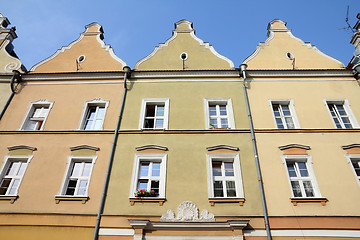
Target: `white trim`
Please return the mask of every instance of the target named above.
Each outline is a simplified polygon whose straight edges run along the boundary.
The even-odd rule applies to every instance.
[[[323,99],[324,104],[330,116],[330,118],[336,129],[337,127],[334,121],[328,106],[328,104],[336,104],[340,105],[342,104],[344,108],[352,126],[353,129],[358,128],[360,127],[351,109],[348,99]]]
[[[108,235],[119,236],[133,236],[134,234],[134,230],[132,229],[123,229],[105,228],[100,228],[99,231],[99,235],[105,235],[110,236]]]
[[[354,175],[359,186],[360,186],[360,176],[357,175],[353,165],[352,163],[352,159],[358,159],[360,162],[360,155],[358,154],[346,154],[345,156],[347,160],[347,161],[351,168]]]
[[[168,129],[169,113],[169,98],[145,98],[147,99],[142,99],[142,103],[141,107],[140,112],[139,129],[150,129],[148,128],[144,128],[144,124],[145,118],[146,108],[147,104],[155,104],[153,105],[160,104],[164,104],[164,109],[163,128],[161,129]],[[155,123],[154,121],[154,125],[155,127]],[[151,128],[154,129],[156,128]]]
[[[107,110],[109,103],[109,101],[108,100],[104,100],[101,98],[94,98],[94,99],[86,101],[84,104],[83,110],[77,130],[85,130],[84,127],[84,126],[89,108],[90,107],[94,106],[99,107],[97,106],[102,106],[106,109],[104,109],[104,114],[102,124],[100,129],[90,129],[93,130],[103,130],[103,127]],[[90,131],[88,130],[87,130],[85,131]]]
[[[273,109],[273,104],[286,105],[288,105],[291,115],[295,130],[300,128],[300,126],[296,113],[294,105],[294,100],[292,99],[268,99],[269,106],[270,106],[273,118],[275,125],[276,128],[278,128],[275,116]],[[283,120],[284,129],[288,129],[287,125],[286,125]]]
[[[205,124],[205,129],[210,129],[209,112],[209,104],[212,103],[222,103],[226,104],[227,115],[228,123],[228,129],[233,129],[237,128],[235,126],[234,114],[233,111],[232,102],[231,98],[205,98],[204,100],[204,104]]]
[[[315,198],[322,198],[322,197],[316,178],[315,173],[312,166],[313,162],[312,161],[312,157],[308,155],[282,155],[281,157],[283,165],[284,165],[290,189],[291,195],[293,198],[297,198],[293,195],[293,189],[291,184],[291,180],[288,172],[287,161],[292,162],[305,162],[306,167],[309,175],[309,181],[311,181],[314,192],[314,197],[311,197],[303,196],[300,198],[310,198],[308,199]]]
[[[40,100],[32,102],[29,105],[26,113],[20,126],[18,130],[25,130],[26,124],[30,121],[30,117],[37,106],[45,107],[46,106],[48,107],[48,111],[46,117],[45,117],[39,130],[31,130],[34,131],[39,131],[43,130],[45,124],[50,113],[50,111],[54,103],[54,101],[50,101],[46,99],[40,99]]]
[[[60,49],[57,50],[54,54],[31,67],[30,72],[35,71],[37,67],[53,59],[61,53],[65,51],[71,49],[71,47],[81,41],[84,36],[87,35],[97,35],[96,37],[97,41],[102,45],[100,46],[106,50],[104,51],[108,51],[109,53],[113,58],[115,60],[119,62],[124,66],[126,66],[126,63],[115,55],[110,45],[106,45],[104,41],[101,40],[100,35],[103,33],[100,31],[96,33],[87,33],[90,27],[97,25],[99,29],[99,30],[103,27],[97,23],[92,23],[86,26],[85,27],[85,31],[82,33],[80,33],[80,37],[74,41],[69,44],[68,46],[64,46]]]
[[[148,60],[152,57],[161,49],[168,46],[168,44],[176,38],[178,32],[186,32],[191,34],[189,35],[201,45],[199,46],[203,46],[208,49],[217,57],[229,63],[229,68],[234,68],[234,65],[232,61],[224,56],[218,53],[209,43],[205,42],[196,36],[195,35],[195,31],[192,27],[192,22],[186,20],[182,20],[175,23],[175,30],[173,30],[173,35],[169,39],[164,42],[166,43],[161,43],[156,47],[155,48],[152,53],[140,60],[136,63],[134,69],[138,69],[140,64]],[[188,24],[189,30],[181,31],[177,30],[178,25],[183,24]]]
[[[1,195],[0,196],[17,196],[19,191],[20,186],[25,174],[28,167],[28,165],[33,157],[33,155],[5,155],[3,162],[0,169],[0,185],[7,169],[9,165],[10,161],[17,160],[19,159],[21,161],[26,162],[26,165],[27,164],[23,174],[20,178],[20,180],[15,194],[11,194]]]
[[[91,180],[92,173],[93,171],[94,165],[96,162],[97,157],[96,155],[92,156],[77,156],[69,155],[67,159],[66,168],[64,176],[62,181],[61,186],[57,195],[55,196],[68,196],[70,195],[65,195],[65,193],[67,185],[67,181],[69,177],[71,169],[72,166],[74,161],[79,160],[85,162],[91,162],[92,164],[88,178],[86,193],[85,195],[79,195],[75,194],[70,196],[89,196],[89,188]]]
[[[166,181],[167,159],[167,154],[135,154],[133,169],[132,175],[132,179],[130,189],[129,198],[134,198],[134,193],[136,192],[139,172],[140,162],[143,160],[151,162],[155,161],[157,162],[161,161],[160,168],[160,179],[159,192],[159,196],[156,197],[159,198],[165,198],[166,194],[165,192],[166,190]]]
[[[208,197],[210,198],[214,198],[213,180],[212,163],[214,159],[219,159],[219,161],[224,162],[232,162],[233,164],[234,173],[236,190],[236,197],[234,198],[244,198],[243,184],[242,179],[241,168],[239,154],[237,153],[228,153],[226,154],[207,154],[207,170],[208,192]],[[215,197],[220,199],[223,198],[232,198],[230,197]]]

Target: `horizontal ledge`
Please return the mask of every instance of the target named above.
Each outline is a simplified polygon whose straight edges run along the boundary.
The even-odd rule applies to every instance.
[[[56,204],[59,204],[60,201],[82,201],[82,204],[85,204],[89,199],[89,197],[88,196],[82,197],[84,196],[55,196],[55,200]]]
[[[327,201],[328,201],[327,198],[290,198],[291,202],[295,206],[297,206],[298,203],[321,203],[322,206],[325,206]]]
[[[210,203],[212,207],[213,205],[214,207],[215,203],[239,203],[240,206],[244,206],[243,205],[245,201],[245,198],[209,198],[209,203]]]
[[[139,198],[129,198],[129,201],[132,207],[136,202],[156,202],[154,203],[158,202],[160,207],[161,206],[162,206],[166,199],[164,198],[148,197],[143,197]]]
[[[18,195],[14,195],[10,196],[6,195],[1,195],[0,198],[0,200],[10,201],[11,204],[13,204],[18,197]]]

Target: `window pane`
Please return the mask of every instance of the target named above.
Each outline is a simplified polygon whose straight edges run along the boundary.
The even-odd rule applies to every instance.
[[[209,108],[209,115],[212,116],[216,116],[216,105],[210,105]]]
[[[315,195],[314,196],[314,191],[312,186],[311,181],[303,181],[303,185],[305,190],[306,196],[307,197],[314,197]]]
[[[156,117],[157,116],[164,116],[164,106],[157,105]]]
[[[214,197],[221,197],[225,196],[223,194],[223,186],[222,181],[214,181]]]
[[[35,121],[29,120],[27,123],[25,128],[23,129],[26,130],[35,130],[37,123],[37,121]]]
[[[105,107],[98,107],[97,119],[102,119],[104,116],[105,111]]]
[[[87,120],[85,124],[85,125],[84,129],[87,130],[91,130],[92,128],[93,121],[91,120]]]
[[[236,197],[235,181],[226,181],[226,187],[227,193],[227,197]]]
[[[210,127],[218,128],[217,123],[217,119],[215,118],[210,118]]]
[[[299,182],[297,181],[291,181],[291,184],[293,192],[294,197],[302,197],[300,186]]]
[[[13,183],[9,192],[9,195],[15,195],[19,186],[20,180],[16,179],[15,180],[13,179],[12,183]]]
[[[152,165],[152,176],[160,176],[160,163],[158,162],[153,162]]]
[[[160,182],[158,181],[151,181],[151,190],[155,191],[156,194],[159,194],[159,186]]]
[[[220,115],[222,116],[226,116],[227,114],[226,105],[219,105],[220,111]]]
[[[275,117],[276,117],[280,116],[279,105],[277,104],[273,104],[273,110]]]
[[[145,116],[148,117],[154,117],[155,115],[155,106],[157,105],[153,105],[147,104],[146,107],[146,111]]]
[[[222,118],[221,121],[221,128],[228,128],[228,119],[226,118]]]
[[[225,170],[225,176],[234,176],[234,174],[233,163],[231,162],[224,162]]]
[[[86,180],[81,180],[79,186],[77,195],[86,195],[86,188],[87,190],[88,181]]]
[[[277,127],[280,129],[284,129],[284,128],[281,118],[276,118]]]
[[[140,180],[138,184],[138,190],[147,190],[147,182],[148,184],[147,180]]]
[[[213,162],[212,164],[213,172],[213,176],[222,176],[221,169],[221,164],[223,163],[219,162]]]
[[[286,105],[281,105],[282,107],[283,112],[284,116],[290,116],[291,114],[290,115],[290,110],[288,106]]]
[[[6,173],[6,175],[14,176],[15,175],[17,170],[19,166],[19,162],[10,162],[8,169]]]
[[[341,116],[346,115],[346,113],[344,107],[341,105],[336,105],[338,111]]]
[[[20,166],[19,170],[17,174],[17,176],[23,176],[27,166],[27,163],[23,162],[20,162],[21,165]]]
[[[144,128],[154,128],[154,119],[145,119],[144,124]]]
[[[75,162],[73,163],[73,167],[72,171],[71,176],[80,176],[80,172],[82,163],[80,162]]]
[[[296,174],[295,167],[295,163],[287,163],[288,173],[289,173],[289,177],[294,177],[298,176]]]
[[[360,167],[359,162],[360,160],[354,159],[356,160],[352,160],[352,164],[355,170],[357,176],[360,176]]]
[[[42,111],[41,107],[39,108],[35,108],[32,116],[35,117],[35,118],[43,116],[42,115]]]
[[[163,124],[164,120],[162,119],[158,119],[156,120],[156,124],[155,128],[163,128]]]
[[[84,167],[83,171],[82,176],[90,176],[91,169],[92,163],[88,162],[86,162],[84,163]]]
[[[307,165],[303,162],[298,162],[299,169],[301,177],[307,177],[309,176],[306,166]]]
[[[285,121],[288,129],[294,129],[295,128],[292,117],[285,117]]]
[[[10,184],[11,180],[10,178],[6,178],[2,179],[2,181],[0,187],[0,195],[5,195],[8,188]]]
[[[77,182],[77,180],[69,180],[65,195],[73,195],[75,194],[75,190]]]
[[[92,121],[95,117],[96,107],[91,107],[89,110],[87,119],[92,119]]]
[[[98,120],[95,121],[94,130],[101,130],[102,129],[102,125],[103,121],[102,119]]]
[[[150,163],[148,162],[142,162],[140,165],[140,177],[143,177],[148,176],[149,166]]]

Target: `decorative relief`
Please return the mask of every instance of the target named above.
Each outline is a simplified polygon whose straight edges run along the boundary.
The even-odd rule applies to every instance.
[[[12,72],[12,70],[16,70],[19,69],[20,65],[18,63],[12,62],[8,64],[5,66],[5,72]]]
[[[178,210],[178,216],[179,217],[175,218],[175,214],[173,210],[168,210],[166,213],[162,214],[160,221],[186,221],[188,222],[191,221],[213,222],[215,221],[214,214],[210,213],[206,210],[202,210],[201,214],[199,219],[199,212],[198,208],[193,202],[189,201],[185,201],[179,205]]]

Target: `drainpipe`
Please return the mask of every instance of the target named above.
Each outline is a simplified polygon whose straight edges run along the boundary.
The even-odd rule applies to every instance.
[[[267,234],[267,238],[268,240],[272,240],[272,238],[269,224],[267,207],[266,202],[264,190],[262,177],[261,173],[259,160],[257,146],[254,131],[253,122],[250,108],[248,96],[247,92],[246,83],[247,78],[246,75],[246,71],[247,65],[245,64],[241,64],[240,67],[240,74],[243,78],[243,87],[245,98],[246,103],[247,111],[250,127],[252,141],[254,154],[255,156],[255,160],[258,178],[259,185],[260,189],[261,199],[264,215],[265,226]]]
[[[98,239],[100,224],[101,218],[104,208],[107,193],[112,165],[114,159],[115,151],[119,133],[120,126],[122,118],[125,102],[127,91],[127,79],[129,79],[131,74],[131,68],[127,66],[123,67],[124,73],[124,88],[122,100],[116,128],[114,135],[111,151],[109,159],[108,164],[103,190],[100,204],[99,209],[97,216],[95,228],[94,233],[93,240],[97,240]]]
[[[16,70],[13,70],[13,76],[11,77],[10,84],[11,91],[12,91],[10,96],[9,97],[0,114],[0,120],[1,120],[12,99],[14,96],[16,91],[14,85],[16,83],[20,83],[22,79],[21,76],[20,72]],[[14,81],[17,80],[16,82]]]

